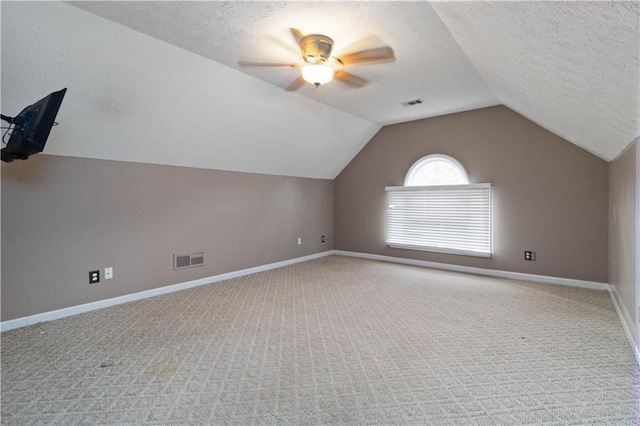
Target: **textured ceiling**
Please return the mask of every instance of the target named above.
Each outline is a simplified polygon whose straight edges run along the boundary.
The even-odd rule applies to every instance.
[[[2,113],[11,115],[55,89],[70,87],[57,121],[62,124],[53,131],[45,152],[52,154],[321,178],[334,178],[384,124],[401,122],[501,103],[608,161],[614,158],[640,134],[638,35],[640,15],[637,2],[229,2],[85,2],[63,3],[3,1],[2,6]],[[296,77],[296,69],[237,68],[236,60],[296,61],[295,47],[286,28],[297,27],[304,33],[325,33],[336,41],[336,53],[389,43],[395,49],[396,62],[348,67],[348,71],[371,81],[364,89],[353,90],[333,82],[317,89],[308,84],[293,94],[281,89]],[[421,97],[423,104],[404,108],[400,103]]]
[[[331,107],[288,92],[222,65],[63,3],[47,2],[2,2],[2,113],[11,116],[52,91],[69,87],[57,119],[60,125],[53,129],[44,152],[50,154],[317,178],[334,178],[378,130],[380,126]]]
[[[149,35],[284,88],[297,77],[299,70],[291,68],[270,68],[238,67],[237,60],[284,62],[301,62],[299,51],[287,28],[295,27],[305,34],[318,33],[330,36],[335,41],[334,54],[388,44],[395,49],[397,61],[382,64],[351,66],[345,69],[370,81],[368,86],[355,90],[339,84],[330,84],[317,89],[308,83],[297,93],[376,123],[388,124],[494,105],[498,103],[428,3],[420,2],[178,2],[72,2],[76,6]],[[406,108],[402,103],[417,98],[425,100],[419,107]]]
[[[433,7],[496,97],[504,104],[551,131],[607,160],[615,159],[640,133],[640,83],[639,42],[640,2],[470,2],[466,3],[444,2],[433,3]]]

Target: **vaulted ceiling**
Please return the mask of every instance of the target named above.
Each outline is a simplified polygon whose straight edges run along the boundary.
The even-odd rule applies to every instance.
[[[501,104],[608,161],[620,154],[640,133],[639,3],[633,2],[179,2],[144,2],[2,3],[2,113],[15,116],[22,107],[61,87],[70,88],[45,151],[51,154],[333,179],[383,125]],[[307,84],[295,93],[282,90],[297,76],[298,69],[238,67],[237,60],[299,61],[289,27],[333,37],[337,53],[388,44],[395,50],[395,62],[348,67],[348,71],[370,81],[363,89],[351,89],[333,81],[317,89]],[[422,103],[408,108],[401,103],[420,98]]]

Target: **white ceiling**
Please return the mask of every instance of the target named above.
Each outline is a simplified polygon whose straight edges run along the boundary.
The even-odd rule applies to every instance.
[[[462,4],[441,2],[432,5],[494,95],[505,105],[560,136],[607,160],[615,159],[640,133],[640,64],[639,60],[640,2],[471,2]]]
[[[2,93],[1,106],[3,115],[17,115],[21,109],[53,91],[69,87],[56,121],[61,124],[53,129],[44,151],[48,154],[281,175],[333,179],[379,129],[379,125],[279,88],[215,62],[63,3],[49,2],[8,2],[2,1]]]
[[[294,27],[304,34],[321,33],[329,36],[335,41],[334,54],[387,44],[394,48],[397,59],[393,63],[352,66],[345,69],[370,81],[368,86],[355,90],[339,84],[330,84],[318,89],[309,84],[299,90],[299,94],[379,124],[389,124],[499,104],[432,8],[425,2],[188,2],[72,2],[76,6],[141,32],[243,72],[283,88],[298,76],[299,70],[292,68],[270,68],[238,67],[237,60],[284,62],[301,62],[300,51],[287,28]],[[406,108],[401,103],[418,98],[426,101],[420,107]]]
[[[312,2],[76,2],[69,4],[42,2],[2,2],[2,113],[11,115],[48,93],[65,86],[70,88],[45,151],[52,154],[333,179],[383,125],[502,104],[607,160],[614,159],[640,132],[639,2]],[[296,61],[295,46],[286,28],[295,27],[306,33],[324,33],[335,39],[335,53],[370,46],[391,44],[397,56],[396,62],[348,67],[348,71],[371,81],[369,85],[357,91],[332,82],[317,89],[308,84],[293,94],[282,89],[297,76],[295,69],[238,68],[236,60]],[[400,103],[419,98],[425,103],[405,108]]]

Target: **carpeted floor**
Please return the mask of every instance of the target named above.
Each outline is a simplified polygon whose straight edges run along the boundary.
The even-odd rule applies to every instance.
[[[1,407],[3,424],[460,424],[640,424],[640,375],[625,335],[607,292],[476,276],[335,256],[1,333]]]

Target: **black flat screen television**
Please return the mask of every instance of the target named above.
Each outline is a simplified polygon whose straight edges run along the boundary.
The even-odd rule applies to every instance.
[[[61,90],[50,94],[32,105],[25,108],[14,118],[2,116],[2,119],[15,125],[6,146],[1,151],[1,161],[10,162],[16,159],[26,160],[30,155],[42,152],[67,89],[65,88]]]

